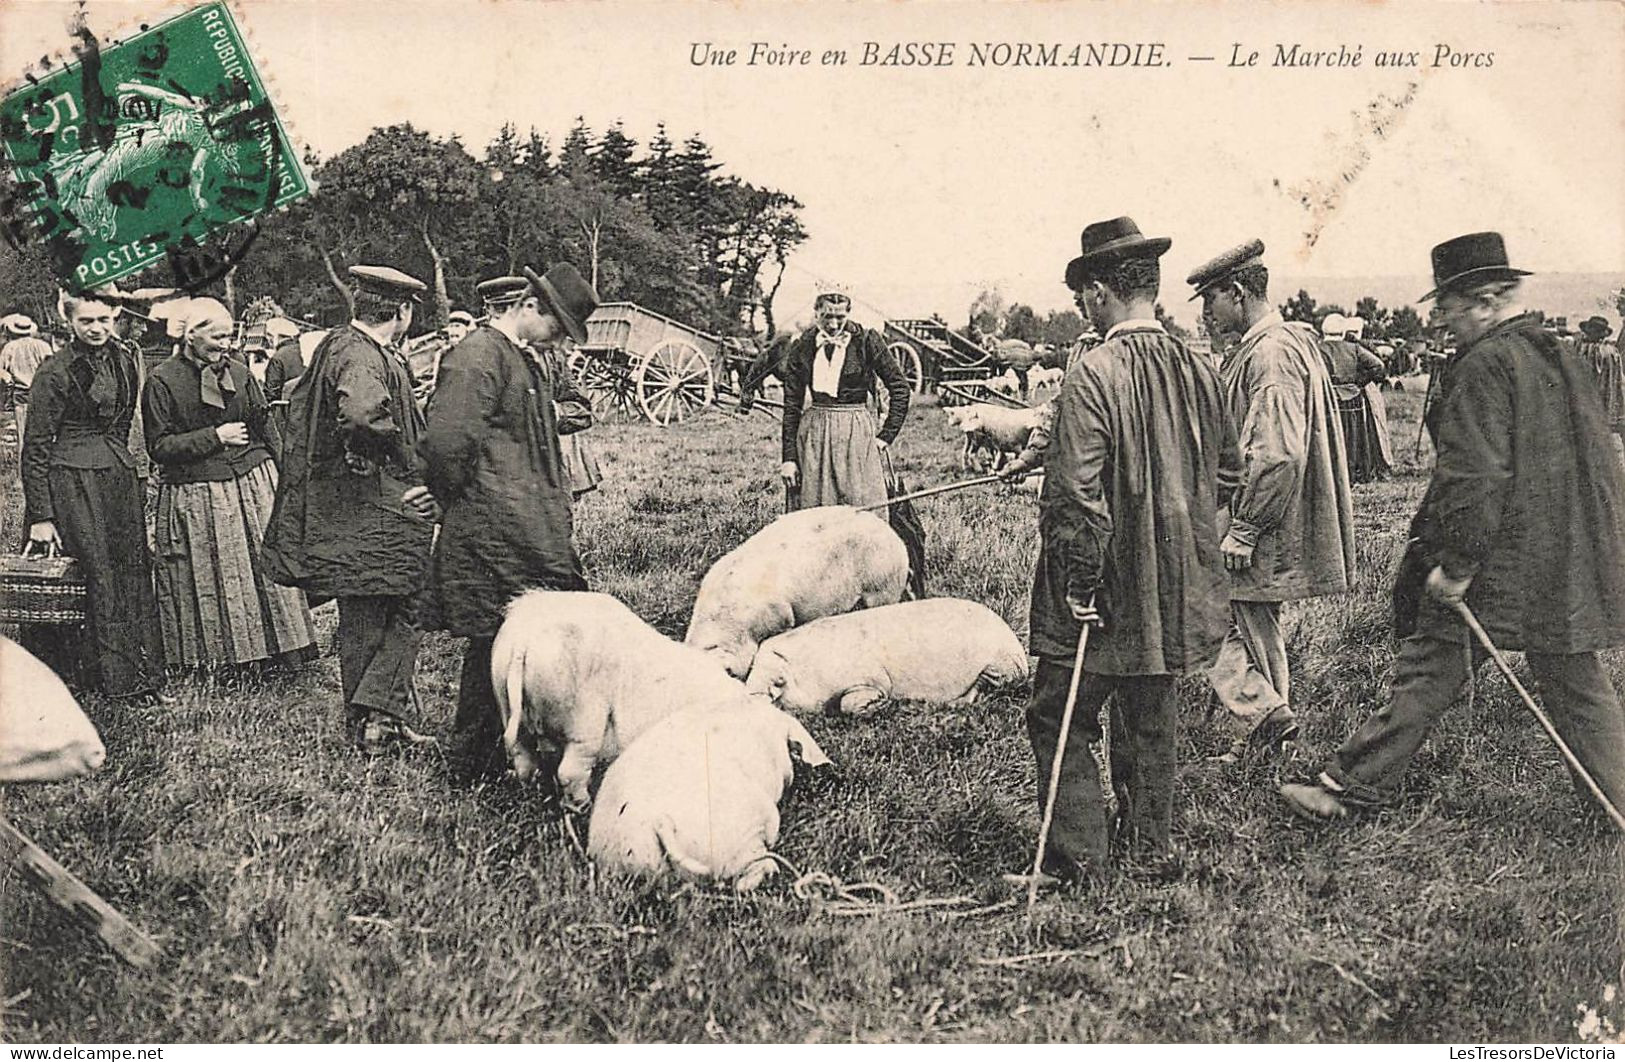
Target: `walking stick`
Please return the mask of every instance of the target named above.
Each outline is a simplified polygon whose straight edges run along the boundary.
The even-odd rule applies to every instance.
[[[1580,763],[1575,755],[1559,735],[1553,725],[1512,671],[1509,665],[1465,602],[1457,602],[1454,606],[1472,632],[1492,658],[1497,667],[1513,686],[1525,705],[1535,717],[1575,774],[1580,777],[1595,798],[1604,809],[1617,828],[1625,833],[1625,818],[1602,791],[1593,777]]]
[[[1413,453],[1413,461],[1420,459],[1421,447],[1426,428],[1426,417],[1430,409],[1435,392],[1435,385],[1440,374],[1440,366],[1434,366],[1429,373],[1429,383],[1424,399],[1424,403],[1419,421],[1419,426],[1417,439]]]
[[[1075,708],[1091,624],[1082,624],[1067,696],[1059,729],[1056,748],[1052,763],[1045,804],[1032,867],[1028,882],[1026,909],[1029,918],[1036,902],[1042,869],[1042,861],[1052,823],[1064,755]]]

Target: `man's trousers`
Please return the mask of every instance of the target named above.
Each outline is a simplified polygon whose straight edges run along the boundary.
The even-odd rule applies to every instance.
[[[1290,679],[1280,618],[1281,602],[1231,601],[1231,624],[1215,662],[1209,671],[1209,680],[1229,718],[1229,727],[1235,737],[1245,737],[1267,719],[1283,724],[1295,718],[1290,705]]]
[[[351,724],[362,722],[371,714],[384,714],[404,721],[408,716],[416,658],[422,635],[415,625],[412,598],[392,596],[339,597],[338,603],[337,645],[344,698]]]

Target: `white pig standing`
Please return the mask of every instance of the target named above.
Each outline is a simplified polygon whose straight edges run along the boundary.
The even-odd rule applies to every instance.
[[[611,760],[646,728],[665,715],[690,706],[725,704],[744,697],[740,683],[729,677],[717,660],[662,635],[614,598],[602,593],[532,590],[511,601],[492,649],[492,682],[504,723],[504,743],[516,774],[523,778],[535,773],[536,761],[519,740],[522,723],[563,750],[556,777],[568,803],[580,809],[588,803],[588,785],[595,763]]]
[[[90,773],[101,767],[107,754],[96,730],[60,678],[32,654],[11,640],[0,636],[0,783],[61,781]]]
[[[803,713],[824,710],[861,714],[886,698],[963,703],[973,700],[981,688],[1023,679],[1028,671],[1028,656],[1019,639],[998,615],[979,603],[951,598],[929,598],[823,619],[769,639],[761,645],[746,684],[747,692],[769,696],[783,710]]]
[[[908,578],[908,549],[882,517],[842,505],[805,509],[784,515],[717,561],[702,580],[684,642],[721,659],[728,673],[742,679],[748,673],[759,642],[810,620],[899,601]]]
[[[739,892],[750,891],[778,868],[769,852],[780,836],[779,800],[793,777],[792,748],[801,762],[817,767],[830,761],[798,721],[754,698],[741,698],[721,708],[692,707],[665,717],[645,730],[606,771],[590,820],[588,853],[602,869],[657,876],[670,867],[688,876],[732,883]]]

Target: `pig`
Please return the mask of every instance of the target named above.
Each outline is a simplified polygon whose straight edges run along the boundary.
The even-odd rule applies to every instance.
[[[64,781],[94,772],[103,765],[107,753],[97,731],[59,677],[23,647],[0,636],[0,783]]]
[[[716,562],[702,580],[684,642],[719,659],[729,675],[744,679],[761,640],[810,620],[899,601],[908,580],[908,550],[883,517],[844,506],[824,506],[783,515]]]
[[[1002,467],[1008,457],[1020,451],[1027,443],[1032,432],[1044,422],[1046,407],[1014,409],[983,403],[949,409],[949,420],[965,434],[965,446],[962,455],[962,466],[968,470],[984,467],[983,452],[992,455],[992,468]]]
[[[767,697],[780,708],[795,713],[833,711],[864,715],[886,698],[969,704],[982,688],[1026,678],[1029,658],[1019,639],[998,615],[979,603],[951,598],[928,598],[822,619],[766,640],[760,647],[745,686],[750,695]]]
[[[522,724],[563,750],[556,777],[567,806],[583,810],[589,802],[589,782],[595,765],[610,761],[640,733],[670,712],[696,704],[723,704],[743,696],[742,686],[712,657],[666,638],[610,595],[590,592],[530,590],[509,603],[492,649],[492,682],[504,727],[503,741],[516,775],[526,779],[536,772],[536,758],[519,741]]]
[[[669,868],[695,879],[731,882],[738,892],[750,891],[778,869],[770,850],[779,838],[779,800],[793,777],[793,755],[812,768],[829,764],[827,756],[796,719],[753,698],[737,698],[719,706],[693,706],[664,717],[641,734],[606,771],[589,823],[588,854],[602,870],[657,877]]]
[[[1034,389],[1055,388],[1060,386],[1064,377],[1064,370],[1057,367],[1041,367],[1031,369],[1030,378]]]

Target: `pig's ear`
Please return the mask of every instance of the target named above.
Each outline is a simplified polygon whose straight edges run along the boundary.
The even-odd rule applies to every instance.
[[[810,767],[828,766],[831,761],[799,721],[792,717],[787,716],[787,742],[792,758]]]

